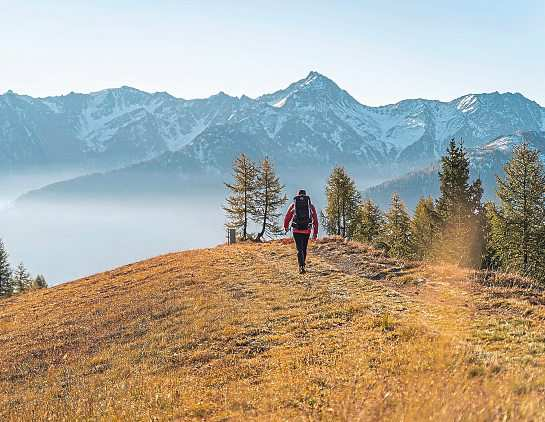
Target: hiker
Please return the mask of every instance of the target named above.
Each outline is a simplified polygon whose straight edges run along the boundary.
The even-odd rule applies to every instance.
[[[284,221],[284,229],[287,235],[290,228],[293,230],[293,235],[297,250],[297,254],[300,274],[305,273],[305,265],[308,241],[312,230],[313,240],[317,239],[318,229],[318,222],[316,210],[310,201],[310,197],[306,195],[306,191],[301,189],[295,197],[286,214]]]

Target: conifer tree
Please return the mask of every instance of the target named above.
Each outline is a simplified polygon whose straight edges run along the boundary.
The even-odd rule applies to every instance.
[[[486,202],[483,206],[483,225],[482,223],[484,245],[483,252],[482,267],[486,269],[495,270],[499,269],[501,265],[500,257],[493,238],[493,227],[499,227],[498,217],[499,219],[498,211],[494,202]]]
[[[273,237],[283,233],[278,221],[282,214],[281,208],[286,204],[287,200],[286,195],[282,193],[284,188],[275,173],[274,167],[268,159],[262,161],[257,177],[256,182],[255,204],[252,217],[254,221],[261,226],[261,230],[257,235],[256,240],[260,242],[264,236]]]
[[[512,159],[504,166],[505,178],[497,177],[497,195],[500,201],[500,206],[495,219],[492,220],[492,239],[503,269],[540,278],[545,278],[545,171],[539,157],[539,152],[532,149],[525,143],[514,148]]]
[[[470,174],[469,163],[463,144],[458,145],[453,138],[450,142],[445,155],[441,159],[441,170],[439,173],[441,195],[437,203],[437,208],[444,219],[463,214],[469,209],[469,178]]]
[[[13,293],[20,293],[30,288],[32,284],[32,280],[30,275],[22,262],[15,268],[12,277]]]
[[[445,261],[467,266],[479,267],[481,262],[483,244],[481,223],[482,219],[482,209],[481,200],[483,191],[479,178],[470,186],[469,181],[470,174],[468,157],[462,143],[458,146],[453,139],[449,145],[446,155],[441,158],[440,185],[441,195],[437,202],[437,210],[441,218],[441,229],[438,246],[435,251],[439,258]]]
[[[410,258],[414,257],[414,244],[411,226],[411,221],[405,205],[401,200],[398,194],[394,193],[392,196],[391,206],[385,216],[386,221],[384,226],[382,239],[390,256],[401,258]]]
[[[9,257],[3,242],[0,238],[0,297],[9,295],[12,293],[11,276],[12,271],[8,259]]]
[[[430,258],[433,253],[433,247],[440,225],[440,217],[435,208],[433,200],[431,197],[422,197],[417,204],[412,222],[412,229],[414,237],[415,257],[421,260]]]
[[[232,184],[224,183],[230,193],[226,200],[227,204],[222,208],[226,211],[229,222],[226,226],[238,229],[242,240],[247,240],[248,236],[248,225],[252,215],[255,213],[255,202],[257,187],[257,170],[255,165],[245,154],[241,154],[234,162],[233,167],[233,176],[234,180]]]
[[[328,234],[341,236],[344,238],[353,238],[357,228],[359,208],[361,204],[361,196],[356,187],[354,180],[351,178],[343,167],[335,167],[329,177],[326,187],[326,200],[327,202],[325,212],[322,216],[323,224]]]
[[[44,276],[40,274],[38,274],[34,280],[32,282],[32,288],[37,289],[43,288],[47,288],[48,286]]]
[[[384,222],[384,215],[378,206],[371,199],[365,199],[359,209],[357,228],[354,238],[358,241],[373,244],[377,239],[381,233]]]

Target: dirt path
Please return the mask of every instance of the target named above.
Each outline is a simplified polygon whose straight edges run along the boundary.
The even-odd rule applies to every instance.
[[[427,266],[423,264],[409,263],[383,256],[379,251],[375,251],[361,244],[332,242],[315,245],[311,250],[321,259],[339,271],[361,277],[378,282],[411,298],[413,305],[414,317],[418,317],[421,322],[442,335],[455,337],[462,341],[470,335],[472,321],[475,311],[475,305],[467,281],[467,271],[452,267]]]

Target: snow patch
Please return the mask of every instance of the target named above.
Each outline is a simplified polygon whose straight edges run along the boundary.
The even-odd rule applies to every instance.
[[[475,111],[476,111],[478,105],[477,101],[477,97],[474,95],[469,95],[462,98],[457,107],[461,112],[466,113],[471,113]]]
[[[314,73],[311,76],[304,81],[303,85],[307,85],[311,84],[314,80],[316,80],[318,75]]]
[[[483,150],[487,150],[492,151],[490,150],[510,151],[513,147],[515,145],[523,141],[523,137],[519,135],[509,135],[511,136],[506,136],[498,138],[482,147]]]
[[[274,104],[272,104],[272,106],[277,108],[281,108],[285,105],[288,98],[289,97],[286,97],[282,99],[281,100]]]
[[[43,100],[42,103],[48,107],[53,113],[58,114],[62,113],[63,111],[59,106],[59,105],[53,102]]]

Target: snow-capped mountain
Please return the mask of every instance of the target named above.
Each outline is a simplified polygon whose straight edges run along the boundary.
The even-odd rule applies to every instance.
[[[417,168],[435,161],[442,153],[447,142],[453,137],[462,138],[469,147],[483,145],[491,139],[521,130],[545,131],[545,109],[519,94],[485,94],[467,95],[449,102],[417,99],[380,107],[370,107],[362,105],[328,78],[312,71],[307,77],[279,91],[253,99],[247,97],[235,98],[222,93],[200,100],[186,100],[175,98],[165,93],[148,93],[127,87],[105,90],[89,94],[70,94],[58,97],[34,98],[9,92],[0,96],[0,164],[5,168],[44,166],[86,166],[92,169],[108,169],[159,157],[164,153],[184,150],[183,155],[191,155],[205,167],[222,173],[235,154],[242,151],[252,151],[294,162],[312,162],[330,166],[338,163],[368,169]]]
[[[175,98],[165,93],[148,93],[127,87],[109,89],[89,94],[72,93],[65,96],[42,98],[37,99],[8,92],[0,97],[0,164],[5,168],[59,167],[64,166],[76,167],[81,166],[93,169],[107,169],[156,157],[164,152],[176,150],[189,143],[207,127],[225,123],[234,110],[240,106],[241,100],[220,93],[207,99],[187,101]]]
[[[55,169],[65,166],[103,171],[107,173],[53,185],[51,192],[67,191],[85,196],[88,191],[98,193],[104,191],[136,193],[144,189],[153,192],[186,189],[199,190],[199,186],[220,187],[229,176],[233,159],[243,152],[258,160],[266,156],[274,161],[284,182],[322,189],[325,178],[335,164],[346,166],[362,188],[409,172],[416,172],[437,162],[451,138],[463,139],[467,148],[485,147],[501,155],[501,137],[513,138],[513,133],[545,132],[545,108],[519,94],[470,94],[448,102],[417,99],[379,107],[369,107],[360,103],[328,78],[313,71],[307,77],[279,91],[253,99],[245,96],[239,98],[220,93],[207,99],[187,100],[175,98],[165,93],[148,93],[125,87],[88,94],[76,94],[38,99],[9,93],[0,96],[0,167],[9,169],[49,167]]]
[[[545,164],[545,132],[527,131],[519,131],[511,135],[499,137],[479,147],[468,149],[468,156],[470,160],[470,171],[473,179],[479,177],[482,181],[484,192],[484,198],[488,200],[495,200],[496,176],[503,175],[503,167],[511,157],[515,146],[525,142],[531,147],[541,152],[541,159]],[[397,192],[410,208],[414,210],[416,204],[420,197],[425,196],[437,197],[439,193],[439,179],[438,175],[439,167],[437,162],[425,168],[411,172],[403,176],[384,182],[365,191],[364,195],[373,199],[384,209],[388,208],[393,193]]]

